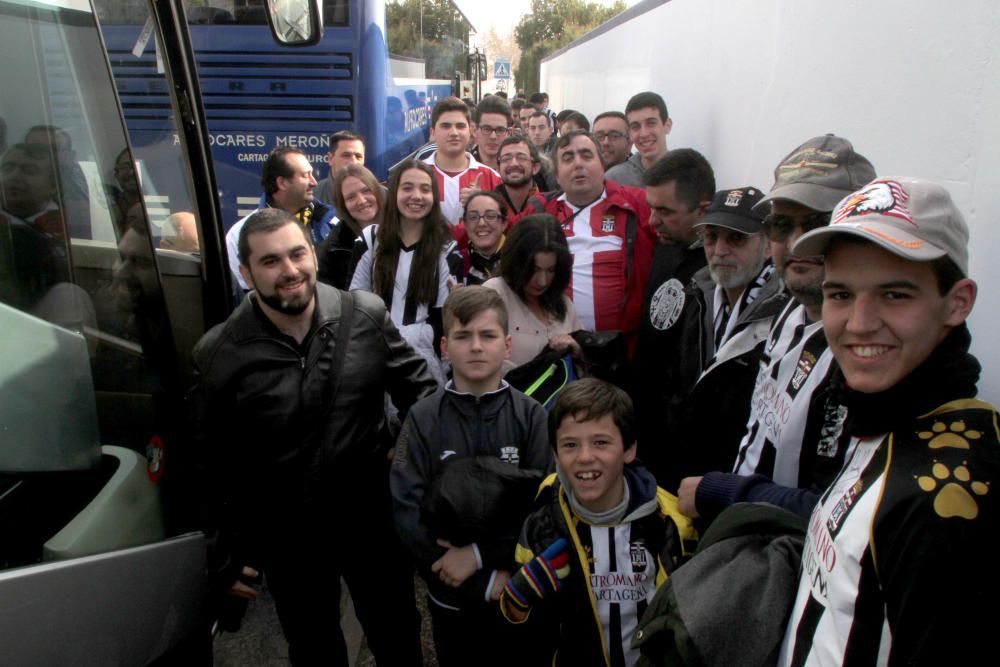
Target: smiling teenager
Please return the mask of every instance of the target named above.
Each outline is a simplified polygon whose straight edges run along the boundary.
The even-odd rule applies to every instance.
[[[792,249],[799,256],[825,256],[822,321],[832,351],[841,369],[832,382],[848,416],[843,429],[850,439],[844,466],[822,495],[812,515],[804,549],[798,591],[778,665],[839,664],[977,664],[994,652],[994,620],[980,611],[1000,594],[1000,585],[993,574],[1000,524],[1000,506],[994,485],[1000,474],[1000,448],[995,407],[975,398],[981,365],[968,351],[972,337],[965,323],[976,301],[977,284],[968,277],[968,227],[944,186],[910,177],[879,178],[839,202],[829,226],[805,234]]]

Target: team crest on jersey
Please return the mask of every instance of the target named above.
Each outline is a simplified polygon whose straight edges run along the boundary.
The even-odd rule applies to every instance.
[[[601,230],[605,233],[609,233],[615,231],[616,222],[613,216],[605,216],[602,220]]]
[[[842,201],[833,216],[832,224],[837,224],[853,217],[859,217],[871,214],[876,214],[898,218],[916,227],[911,214],[905,204],[910,197],[898,182],[886,179],[880,179],[873,182],[863,189]]]
[[[791,381],[791,385],[794,390],[799,390],[804,383],[808,378],[816,364],[816,358],[810,351],[803,351],[797,364],[796,369]]]
[[[648,552],[643,543],[635,542],[637,543],[630,543],[629,550],[632,569],[633,573],[642,573],[647,571],[648,565]]]
[[[650,322],[655,329],[665,331],[675,324],[681,314],[685,301],[683,286],[679,280],[672,278],[658,287],[650,301],[649,312]]]
[[[499,459],[504,462],[515,466],[519,464],[519,452],[517,447],[511,446],[503,446],[500,451]]]

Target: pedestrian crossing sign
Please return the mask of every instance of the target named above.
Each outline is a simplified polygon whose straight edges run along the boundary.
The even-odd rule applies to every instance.
[[[511,63],[509,59],[504,59],[498,58],[494,61],[493,74],[493,79],[507,79],[511,78]]]

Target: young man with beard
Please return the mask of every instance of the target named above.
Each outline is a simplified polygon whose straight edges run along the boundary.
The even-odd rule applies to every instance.
[[[516,217],[524,211],[529,200],[544,188],[539,183],[540,179],[544,184],[544,179],[541,175],[542,166],[537,149],[522,135],[507,137],[500,146],[498,157],[502,184],[495,188],[495,192],[499,193],[508,203],[512,217]],[[531,206],[527,212],[532,212]]]
[[[199,380],[192,394],[195,455],[199,457],[204,532],[208,538],[210,587],[216,599],[257,597],[249,583],[261,573],[267,578],[294,665],[348,665],[347,649],[339,627],[340,577],[344,576],[369,645],[380,665],[420,665],[419,617],[414,603],[411,570],[399,566],[387,483],[388,453],[383,436],[385,391],[402,411],[436,389],[425,362],[403,341],[379,298],[366,292],[346,293],[316,282],[317,262],[310,238],[291,213],[271,207],[250,215],[240,233],[240,272],[253,290],[227,321],[208,331],[192,353]]]
[[[981,365],[968,351],[972,338],[965,323],[975,302],[978,287],[968,276],[968,228],[944,187],[921,179],[879,178],[841,201],[833,213],[831,226],[805,234],[792,248],[797,256],[825,256],[822,324],[839,369],[832,382],[848,414],[843,428],[849,438],[845,464],[824,492],[812,514],[803,551],[798,590],[777,663],[783,667],[818,665],[929,665],[985,663],[995,651],[995,614],[988,612],[1000,594],[1000,586],[994,575],[1000,517],[996,482],[1000,475],[1000,448],[995,407],[975,398]]]
[[[839,441],[843,410],[835,403],[826,400],[825,392],[832,361],[820,321],[823,273],[822,257],[803,256],[791,249],[801,235],[829,224],[830,213],[839,200],[876,176],[873,166],[845,139],[829,134],[809,139],[786,156],[775,170],[775,183],[770,193],[755,206],[771,208],[763,224],[771,243],[772,258],[792,298],[771,327],[755,384],[747,426],[732,472],[710,472],[682,480],[678,493],[681,509],[690,516],[710,519],[736,501],[766,501],[808,516],[821,490],[840,466],[843,454]]]

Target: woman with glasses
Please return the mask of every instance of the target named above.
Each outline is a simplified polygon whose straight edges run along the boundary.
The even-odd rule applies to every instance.
[[[573,304],[565,293],[571,277],[572,259],[564,232],[553,216],[545,214],[534,214],[521,219],[511,230],[504,245],[499,276],[486,281],[484,285],[498,291],[506,303],[509,314],[509,331],[512,338],[511,362],[516,366],[529,362],[548,345],[554,349],[565,349],[576,356],[580,355],[580,347],[569,333],[583,329]]]
[[[450,289],[461,276],[461,257],[441,209],[437,180],[431,166],[411,159],[400,164],[390,176],[383,224],[365,229],[356,242],[356,254],[362,252],[349,288],[368,290],[382,297],[393,321],[409,344],[426,359],[432,374],[443,385],[444,375],[439,359],[439,343],[441,336],[441,309]]]
[[[507,224],[507,207],[501,196],[493,191],[477,191],[472,194],[466,202],[463,217],[463,225],[453,228],[463,261],[464,284],[469,285],[479,285],[498,274],[502,248],[505,242],[505,235]]]

